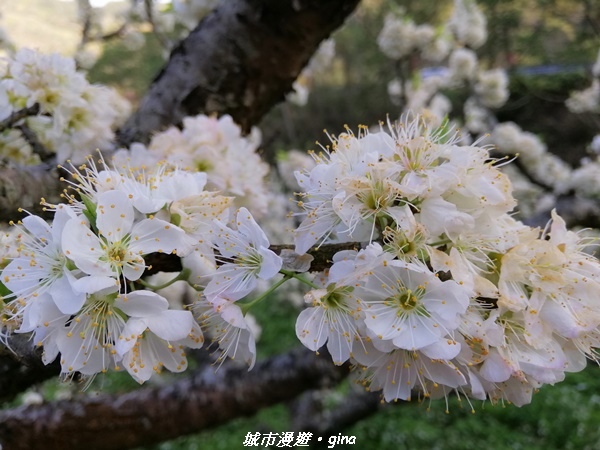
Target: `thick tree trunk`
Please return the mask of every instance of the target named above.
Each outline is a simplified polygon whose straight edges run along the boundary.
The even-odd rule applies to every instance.
[[[126,145],[136,141],[147,142],[152,133],[181,122],[183,117],[203,113],[230,114],[246,131],[259,122],[261,118],[291,90],[292,84],[322,41],[338,28],[358,4],[360,0],[228,0],[204,19],[198,27],[174,49],[166,66],[153,82],[139,109],[119,132],[119,143]]]
[[[28,406],[0,412],[0,442],[3,450],[29,450],[34,449],[55,450],[84,449],[88,450],[125,449],[159,442],[214,427],[239,417],[252,415],[262,408],[291,399],[308,389],[318,388],[330,383],[337,383],[347,375],[349,368],[334,366],[327,354],[317,356],[305,349],[297,349],[286,354],[259,362],[253,370],[227,363],[218,369],[212,367],[167,386],[140,389],[120,396],[85,397],[79,400],[63,401],[37,406]],[[240,436],[240,448],[245,436]]]

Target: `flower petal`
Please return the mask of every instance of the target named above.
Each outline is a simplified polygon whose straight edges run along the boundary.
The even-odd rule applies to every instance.
[[[250,213],[246,208],[241,208],[236,216],[236,220],[238,231],[248,238],[255,248],[264,247],[269,247],[269,242],[264,232],[256,222]]]
[[[115,350],[118,355],[122,356],[129,352],[135,345],[142,334],[147,328],[146,319],[140,318],[130,318],[127,322],[115,345]]]
[[[167,300],[163,297],[153,292],[147,291],[135,291],[127,294],[119,295],[115,301],[114,306],[118,308],[126,314],[133,317],[147,318],[161,313],[167,310],[169,305]]]
[[[329,336],[329,328],[325,323],[325,317],[324,308],[318,307],[312,307],[304,310],[299,314],[296,323],[296,334],[298,338],[304,346],[313,351],[316,351],[324,345]]]
[[[77,267],[89,275],[108,276],[112,276],[113,272],[109,263],[100,259],[106,254],[102,248],[103,244],[98,237],[92,231],[89,227],[86,221],[78,217],[67,222],[62,233],[62,244],[63,250],[67,257],[73,261]]]
[[[126,193],[119,191],[113,190],[99,194],[96,212],[97,214],[96,224],[99,231],[103,236],[111,242],[120,242],[124,236],[130,232],[134,219],[134,209]]]
[[[184,237],[185,233],[182,229],[163,220],[155,219],[145,219],[136,224],[131,231],[131,238],[130,251],[134,253],[143,255],[155,252],[170,253],[176,250],[184,244]]]
[[[147,318],[147,325],[150,330],[159,337],[168,341],[178,341],[184,339],[189,335],[194,323],[194,319],[192,313],[189,311],[177,310],[168,310],[156,315]]]

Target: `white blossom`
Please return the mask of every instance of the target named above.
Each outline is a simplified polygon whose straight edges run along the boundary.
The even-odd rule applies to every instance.
[[[574,91],[566,101],[565,104],[571,112],[580,114],[581,113],[589,112],[596,113],[600,112],[600,79],[596,78],[593,81],[591,86],[580,91]]]
[[[305,295],[305,300],[310,306],[301,312],[296,323],[296,333],[300,341],[311,350],[316,351],[327,342],[327,348],[335,364],[340,365],[349,359],[352,353],[352,348],[356,341],[362,340],[358,330],[360,323],[358,319],[362,317],[360,302],[351,294],[354,288],[350,286],[339,286],[332,282],[324,289],[313,290]]]
[[[114,305],[130,317],[123,328],[114,349],[122,359],[123,367],[140,383],[148,380],[153,373],[160,373],[164,367],[173,372],[181,372],[187,368],[187,359],[183,347],[197,348],[203,345],[203,334],[190,311],[168,309],[168,303],[166,299],[154,293],[146,291],[138,291],[117,297]]]
[[[3,75],[0,79],[0,117],[5,118],[13,112],[39,103],[40,109],[38,114],[27,117],[19,123],[27,125],[35,134],[40,143],[49,151],[56,154],[59,163],[71,159],[76,162],[82,162],[88,154],[99,149],[104,150],[111,148],[115,129],[123,123],[129,112],[129,105],[113,89],[89,84],[82,73],[76,71],[74,60],[57,55],[43,55],[28,49],[23,49],[3,62]],[[10,156],[19,156],[16,160],[21,163],[39,163],[39,158],[31,155],[31,147],[15,138],[13,129],[11,138],[3,136],[11,144],[9,148]],[[18,150],[14,148],[16,142],[20,142]]]
[[[62,248],[67,257],[73,261],[80,270],[96,277],[114,277],[116,282],[122,277],[133,282],[140,278],[145,268],[143,255],[155,252],[170,253],[182,245],[184,231],[167,222],[156,218],[142,220],[136,223],[134,219],[134,209],[128,197],[124,192],[114,190],[102,193],[98,197],[96,223],[98,235],[93,232],[88,221],[81,218],[70,219],[65,225],[62,236]]]
[[[212,342],[217,345],[222,352],[218,359],[220,364],[228,357],[235,360],[241,360],[249,366],[249,371],[253,368],[256,358],[256,345],[253,330],[253,325],[247,321],[239,306],[233,301],[225,298],[215,297],[209,302],[204,297],[196,301],[192,307],[198,321],[205,330]]]
[[[215,297],[225,297],[232,300],[237,300],[248,294],[256,287],[258,278],[266,280],[275,277],[281,268],[282,262],[281,258],[269,249],[269,242],[266,236],[247,209],[241,208],[238,212],[235,219],[236,229],[230,228],[217,220],[214,221],[216,227],[214,239],[214,244],[223,261],[204,290],[205,295],[211,300]]]
[[[393,14],[388,14],[385,18],[384,26],[378,37],[377,42],[382,52],[391,59],[399,59],[409,54],[414,48],[416,43],[415,41],[416,25],[409,19],[404,17],[400,17]]]
[[[355,295],[362,300],[365,314],[365,323],[375,339],[392,342],[396,348],[414,351],[446,339],[459,326],[459,316],[465,312],[469,302],[469,294],[453,281],[442,282],[423,265],[411,262],[393,261],[385,265],[375,268],[367,278],[364,286],[358,287]]]
[[[449,21],[448,26],[459,42],[472,48],[476,49],[483,45],[487,39],[487,22],[485,17],[477,5],[476,0],[455,0],[453,13]]]
[[[509,95],[508,87],[509,81],[507,73],[502,69],[491,69],[493,70],[481,71],[478,73],[476,83],[474,88],[484,106],[491,108],[498,108],[504,105],[508,99]]]
[[[449,59],[449,66],[452,79],[458,82],[469,81],[474,79],[478,65],[478,60],[474,51],[466,48],[458,48],[451,53]]]

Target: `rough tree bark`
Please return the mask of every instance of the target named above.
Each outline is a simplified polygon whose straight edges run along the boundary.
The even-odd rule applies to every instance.
[[[117,143],[122,146],[135,142],[148,142],[152,134],[174,124],[179,124],[184,116],[205,113],[229,114],[247,130],[258,123],[273,106],[284,100],[285,94],[291,91],[293,83],[320,43],[339,27],[361,0],[227,0],[202,21],[173,51],[168,62],[151,85],[139,108],[117,134]],[[40,194],[31,181],[45,169],[29,168],[3,170],[0,166],[0,221],[14,219],[16,210],[20,207],[35,212],[41,211],[38,203]],[[43,178],[43,189],[46,196],[57,195],[64,188],[55,174],[50,173]]]
[[[41,349],[32,347],[31,340],[29,336],[21,334],[17,334],[12,336],[8,339],[11,350],[0,346],[0,402],[13,400],[15,396],[32,386],[45,380],[57,376],[60,372],[60,365],[57,359],[54,363],[48,365],[44,365],[41,359]]]
[[[153,132],[159,131],[172,124],[178,124],[186,116],[206,113],[229,114],[247,131],[290,91],[292,84],[322,41],[336,29],[355,8],[360,0],[228,0],[204,19],[196,29],[172,51],[169,62],[152,84],[139,109],[119,132],[119,142],[126,145],[135,142],[147,142]]]
[[[15,164],[4,160],[0,162],[0,221],[15,220],[20,217],[19,208],[35,213],[43,213],[43,206],[39,203],[42,196],[50,203],[59,203],[60,199],[60,193],[64,186],[59,183],[59,170],[50,164],[44,164],[36,166],[24,167]]]

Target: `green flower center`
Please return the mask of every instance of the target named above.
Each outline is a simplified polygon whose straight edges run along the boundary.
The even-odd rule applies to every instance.
[[[331,308],[345,308],[345,299],[354,289],[353,287],[349,286],[336,287],[336,283],[331,283],[327,288],[328,293],[321,300],[326,307]]]
[[[408,313],[414,313],[425,316],[429,316],[429,313],[421,301],[422,298],[425,293],[425,289],[420,286],[415,291],[403,287],[395,294],[385,299],[384,302],[388,306],[397,308],[397,315],[402,316]]]

